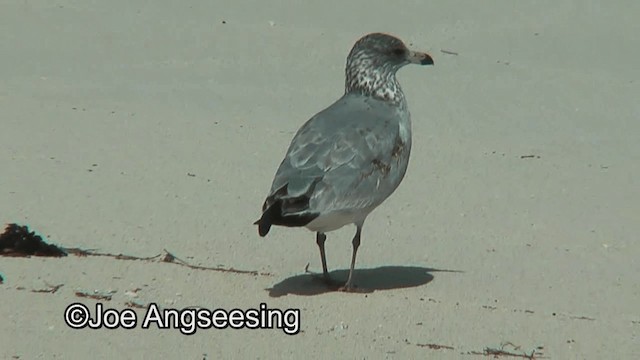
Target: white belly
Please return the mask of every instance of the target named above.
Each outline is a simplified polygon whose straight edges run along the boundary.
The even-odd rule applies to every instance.
[[[362,224],[368,215],[376,207],[370,207],[361,209],[346,211],[336,211],[325,214],[322,214],[306,225],[309,230],[315,232],[320,232],[324,233],[336,230],[346,225],[353,224]]]

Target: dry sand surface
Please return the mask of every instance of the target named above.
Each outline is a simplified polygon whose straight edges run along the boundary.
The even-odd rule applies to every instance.
[[[480,359],[491,351],[551,359],[637,359],[640,355],[640,34],[638,1],[437,1],[317,1],[306,5],[293,1],[10,1],[0,3],[0,221],[28,225],[57,245],[153,259],[128,260],[114,256],[0,257],[0,359],[68,359],[368,358]],[[407,176],[397,191],[366,222],[357,264],[356,285],[375,291],[362,295],[330,291],[310,273],[322,271],[314,235],[303,229],[274,228],[267,238],[259,238],[254,225],[273,175],[295,130],[307,119],[342,95],[344,59],[356,38],[376,30],[397,35],[413,48],[433,54],[435,67],[406,67],[398,73],[412,111],[414,144]],[[150,303],[160,308],[249,309],[264,303],[271,309],[300,309],[299,334],[291,336],[282,329],[201,329],[189,337],[175,329],[141,328]],[[95,306],[136,312],[138,321],[133,330],[73,329],[64,323],[65,308],[74,301],[87,305],[95,317]],[[353,226],[327,234],[328,262],[334,276],[345,279],[350,257]],[[189,264],[213,269],[190,267],[170,259],[165,250]]]

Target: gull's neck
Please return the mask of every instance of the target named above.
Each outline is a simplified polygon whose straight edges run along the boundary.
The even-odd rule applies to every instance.
[[[398,69],[388,65],[382,65],[376,64],[372,59],[365,56],[350,56],[347,60],[347,64],[345,72],[346,76],[345,85],[345,93],[360,93],[394,105],[403,107],[406,106],[404,95],[399,83],[396,78],[396,72]]]

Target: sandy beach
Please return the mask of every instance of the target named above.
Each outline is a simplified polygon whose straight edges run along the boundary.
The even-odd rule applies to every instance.
[[[519,358],[544,359],[635,359],[640,357],[640,35],[639,2],[561,1],[439,1],[435,2],[327,1],[308,4],[292,1],[38,1],[4,1],[0,7],[0,222],[27,225],[55,246],[88,250],[94,255],[61,257],[0,257],[0,358],[7,359],[216,359],[227,358],[450,359]],[[370,215],[364,227],[355,273],[357,285],[368,293],[333,292],[317,279],[322,270],[314,234],[304,229],[274,227],[266,238],[260,238],[254,225],[276,169],[298,127],[344,93],[344,61],[355,40],[372,31],[397,35],[411,48],[430,53],[435,67],[406,67],[398,73],[413,119],[413,146],[407,175],[397,191]],[[174,327],[143,326],[153,309],[240,311],[281,310],[282,322],[266,329],[198,328],[190,335]],[[83,304],[95,321],[98,308],[137,317],[130,329],[74,328],[64,321],[73,303]],[[327,254],[331,275],[347,279],[353,226],[328,233]]]

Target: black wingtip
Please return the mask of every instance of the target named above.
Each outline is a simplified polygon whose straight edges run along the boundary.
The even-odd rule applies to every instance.
[[[258,228],[258,232],[261,237],[265,237],[268,233],[270,230],[271,224],[265,223],[260,223]]]
[[[253,223],[254,225],[258,225],[258,234],[262,237],[266,236],[268,233],[270,229],[272,224],[271,220],[272,216],[272,212],[271,209],[267,209],[263,214],[262,217]]]
[[[316,213],[307,213],[291,215],[282,215],[282,200],[277,200],[265,209],[260,219],[253,223],[258,226],[258,234],[262,237],[267,235],[272,225],[277,225],[291,227],[301,227],[306,225],[319,215]]]
[[[263,217],[254,223],[254,225],[258,225],[258,233],[261,237],[265,237],[268,233],[270,229],[271,225],[272,224],[264,220],[264,215]]]

